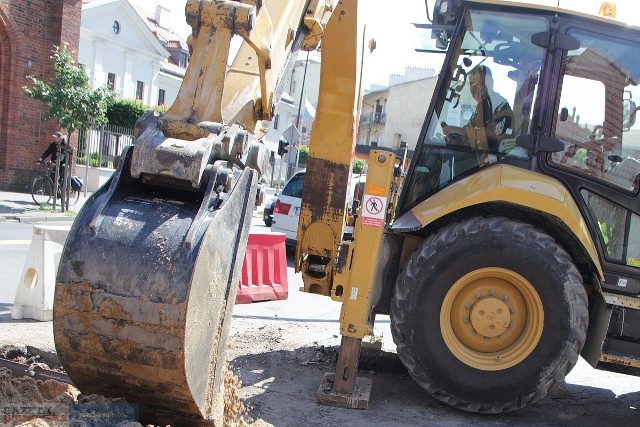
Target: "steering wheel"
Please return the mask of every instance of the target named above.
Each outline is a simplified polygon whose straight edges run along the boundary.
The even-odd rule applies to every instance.
[[[447,145],[466,145],[464,135],[461,134],[456,132],[453,132],[445,136],[445,141]]]
[[[465,142],[465,136],[462,134],[458,132],[452,132],[444,135],[444,139],[446,144],[449,145],[466,145]],[[445,121],[441,122],[441,126],[443,129],[448,126],[448,125]]]

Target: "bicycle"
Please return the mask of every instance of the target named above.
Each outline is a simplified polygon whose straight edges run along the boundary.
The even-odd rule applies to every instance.
[[[35,203],[39,205],[47,204],[51,201],[53,194],[54,184],[51,178],[53,171],[53,164],[50,160],[44,163],[45,167],[45,171],[34,178],[32,185],[31,192],[32,197]],[[69,192],[69,206],[74,206],[80,198],[80,191],[72,189],[70,182],[68,186]],[[61,194],[61,188],[58,188],[58,193]]]

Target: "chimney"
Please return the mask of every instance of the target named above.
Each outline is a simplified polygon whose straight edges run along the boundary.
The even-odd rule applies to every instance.
[[[169,29],[171,24],[170,22],[171,16],[171,11],[168,9],[160,5],[156,5],[155,19],[156,23],[162,28]]]

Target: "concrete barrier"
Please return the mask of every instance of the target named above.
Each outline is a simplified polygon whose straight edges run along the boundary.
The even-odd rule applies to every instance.
[[[53,317],[53,304],[57,270],[64,244],[72,224],[60,225],[45,225],[35,224],[33,228],[33,235],[21,277],[21,282],[18,287],[11,312],[12,319],[22,319],[27,318],[42,321],[51,321]]]

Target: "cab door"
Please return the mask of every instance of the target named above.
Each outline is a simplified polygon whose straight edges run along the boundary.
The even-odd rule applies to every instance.
[[[578,22],[565,22],[563,31],[581,43],[578,49],[556,53],[554,75],[558,75],[555,105],[551,106],[550,134],[564,143],[564,150],[545,155],[541,167],[548,173],[564,181],[585,214],[598,249],[605,276],[604,289],[636,296],[640,291],[640,164],[640,121],[636,124],[636,103],[640,98],[640,40],[617,37],[611,34],[624,34],[620,26],[603,24],[603,28],[584,27]]]

